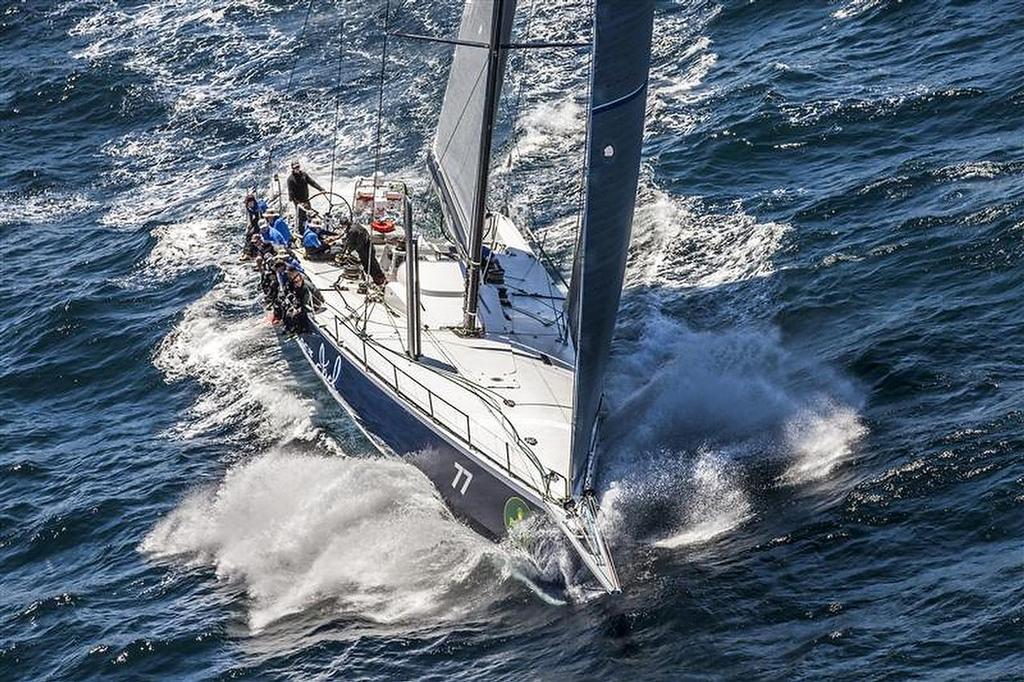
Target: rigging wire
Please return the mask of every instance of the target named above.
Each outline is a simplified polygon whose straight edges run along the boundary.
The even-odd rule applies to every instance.
[[[384,92],[386,80],[386,72],[391,14],[391,0],[386,0],[384,10],[383,35],[382,50],[378,94],[378,100],[376,124],[374,147],[374,160],[373,181],[374,195],[376,195],[381,153],[381,142],[383,119]],[[370,312],[369,306],[364,306],[363,326],[364,332],[367,326]],[[368,267],[366,273],[367,294],[369,293],[370,281],[370,273]],[[372,245],[371,247],[371,259],[372,257]]]
[[[333,195],[334,189],[334,185],[336,162],[336,156],[340,118],[340,106],[342,94],[341,79],[344,54],[345,36],[345,21],[343,16],[341,21],[339,33],[339,45],[337,61],[337,68],[335,82],[336,87],[335,106],[333,125],[333,136],[331,156],[331,164],[329,190]]]
[[[391,0],[385,0],[382,52],[379,84],[375,142],[374,172],[373,176],[375,192],[378,185],[378,174],[380,165],[384,94],[388,48],[388,42],[390,31],[391,7]]]
[[[314,0],[310,0],[307,6],[303,22],[297,42],[297,45],[301,48],[304,43],[305,36],[314,2]],[[285,90],[285,97],[290,95],[295,72],[298,65],[299,53],[297,52],[293,57]],[[268,151],[267,161],[265,169],[264,175],[269,176],[272,170],[276,143],[276,137],[272,137]],[[279,115],[277,123],[279,128],[283,120],[283,115]]]

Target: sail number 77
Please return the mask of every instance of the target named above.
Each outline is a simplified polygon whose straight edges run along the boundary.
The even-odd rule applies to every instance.
[[[452,488],[459,490],[461,495],[465,495],[468,488],[473,478],[473,474],[461,465],[458,463],[454,464],[456,471],[455,476],[452,482]],[[461,481],[461,489],[458,487]]]

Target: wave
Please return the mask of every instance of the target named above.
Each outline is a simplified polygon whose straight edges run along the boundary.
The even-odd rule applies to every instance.
[[[169,382],[187,379],[196,380],[207,389],[169,435],[187,440],[229,424],[238,430],[238,439],[256,433],[266,442],[296,439],[315,439],[319,433],[312,420],[313,404],[287,372],[277,343],[276,332],[263,317],[234,318],[218,314],[225,306],[219,289],[187,308],[183,318],[157,349],[153,361]]]
[[[272,332],[252,311],[251,272],[229,259],[239,220],[224,191],[237,193],[261,175],[266,153],[259,140],[272,136],[281,154],[298,154],[314,168],[327,168],[332,111],[308,112],[306,126],[292,126],[281,93],[235,102],[238,90],[281,57],[263,54],[254,66],[237,56],[283,37],[272,32],[252,45],[230,33],[216,55],[203,46],[197,58],[181,68],[151,55],[136,55],[127,62],[167,91],[170,122],[164,127],[112,141],[105,149],[117,180],[135,188],[112,203],[103,221],[112,226],[148,225],[157,243],[136,277],[139,287],[174,279],[200,266],[214,266],[220,282],[190,306],[153,356],[168,381],[196,380],[204,389],[193,407],[168,435],[186,441],[231,425],[229,438],[242,442],[256,436],[258,456],[230,467],[221,486],[192,493],[156,527],[141,546],[147,555],[213,566],[221,577],[244,585],[252,600],[249,621],[255,630],[328,599],[334,613],[381,623],[442,620],[465,615],[470,607],[455,599],[460,591],[471,594],[470,603],[498,598],[517,577],[550,600],[545,584],[558,583],[574,602],[587,599],[573,555],[550,529],[535,528],[528,552],[485,543],[448,516],[429,482],[411,466],[385,458],[351,458],[322,430],[312,397],[284,367]],[[609,387],[615,409],[610,418],[606,504],[624,542],[653,535],[661,548],[698,544],[722,537],[757,515],[757,496],[747,488],[748,457],[771,450],[792,471],[778,480],[795,483],[826,475],[846,458],[859,426],[854,399],[829,371],[786,351],[775,333],[756,326],[775,309],[775,257],[790,227],[757,220],[736,206],[712,206],[698,197],[675,197],[659,188],[648,171],[641,189],[617,362]],[[519,133],[496,177],[500,183],[513,176],[511,209],[540,227],[557,252],[571,248],[579,173],[566,159],[580,159],[583,108],[573,99],[551,99],[551,92],[584,72],[560,73],[558,57],[532,57],[537,77],[526,84]],[[94,38],[86,57],[100,60],[148,25],[161,33],[187,22],[224,22],[220,18],[152,7],[114,21],[82,24],[79,31]],[[704,96],[695,92],[717,60],[707,39],[693,41],[683,73],[668,65],[652,81],[653,107],[691,113],[695,107],[668,107],[670,101]],[[341,158],[366,160],[370,106],[347,116],[338,138]],[[698,332],[661,311],[699,301],[703,311],[690,320],[719,327],[719,332]],[[239,141],[204,124],[212,115],[231,119],[245,132]],[[226,154],[249,155],[229,171],[210,174],[211,163]],[[414,112],[426,111],[433,95],[421,87],[407,106]],[[671,507],[672,528],[646,516],[651,507]],[[552,191],[538,202],[524,187],[539,183]],[[287,452],[314,442],[327,445],[320,454]],[[396,131],[386,132],[386,153],[401,149]],[[639,381],[651,366],[662,369],[651,381]],[[325,94],[323,85],[305,87],[314,99]],[[220,63],[243,65],[216,72]],[[817,378],[801,385],[805,372]]]
[[[890,119],[903,115],[906,121],[913,117],[920,117],[934,107],[950,102],[977,98],[984,94],[982,90],[972,87],[961,88],[953,87],[935,88],[920,84],[900,92],[870,92],[871,97],[853,97],[833,98],[797,103],[785,103],[778,108],[781,120],[794,129],[809,128],[829,124],[836,131],[841,130],[844,125]]]
[[[18,223],[23,223],[35,226],[51,224],[57,220],[67,220],[82,217],[96,210],[101,205],[95,198],[82,192],[67,193],[54,190],[45,190],[40,192],[25,194],[9,192],[0,193],[0,226]]]
[[[736,324],[764,318],[773,311],[777,282],[770,276],[775,273],[774,256],[783,245],[790,228],[784,223],[759,221],[744,212],[738,203],[724,209],[712,207],[699,197],[677,197],[649,185],[638,204],[627,272],[625,305],[656,310],[686,301],[689,307],[688,318],[699,313],[706,324]]]
[[[832,17],[838,20],[845,20],[855,18],[863,15],[885,5],[890,4],[890,0],[849,0],[843,4],[843,6],[833,12]]]

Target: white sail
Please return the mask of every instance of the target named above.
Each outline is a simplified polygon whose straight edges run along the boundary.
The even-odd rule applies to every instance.
[[[468,254],[472,229],[482,223],[482,216],[477,214],[481,205],[481,193],[486,191],[486,167],[482,167],[490,153],[488,136],[483,135],[485,125],[493,124],[507,51],[500,46],[507,43],[511,33],[516,4],[514,0],[468,0],[465,5],[437,130],[428,159],[442,202],[446,225],[455,240],[473,261],[480,256]],[[488,99],[487,84],[490,52],[498,47],[498,68],[493,97]]]

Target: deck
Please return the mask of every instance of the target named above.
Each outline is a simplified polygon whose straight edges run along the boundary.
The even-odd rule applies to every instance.
[[[492,219],[489,243],[505,271],[506,300],[501,301],[497,285],[483,284],[480,297],[480,319],[486,333],[479,337],[462,337],[452,330],[462,322],[464,276],[460,262],[424,244],[420,254],[422,357],[414,362],[406,355],[405,267],[389,272],[389,282],[382,295],[360,294],[359,282],[343,278],[343,269],[333,263],[307,260],[295,249],[308,276],[324,295],[326,308],[312,316],[316,324],[362,369],[479,456],[492,468],[508,474],[540,495],[559,500],[569,496],[570,448],[573,381],[571,345],[564,341],[564,326],[559,319],[565,292],[553,280],[514,225],[502,215]]]

